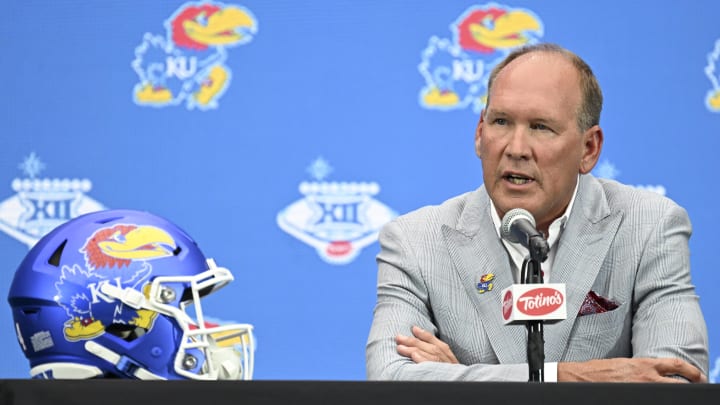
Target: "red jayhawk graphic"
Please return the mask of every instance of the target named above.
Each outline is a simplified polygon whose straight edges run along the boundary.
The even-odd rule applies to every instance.
[[[144,309],[136,310],[102,293],[102,285],[108,283],[124,289],[130,287],[142,290],[149,288],[149,279],[152,273],[152,260],[172,256],[177,243],[164,230],[150,226],[140,226],[129,224],[104,228],[94,233],[80,250],[86,259],[84,265],[63,266],[59,281],[55,284],[58,294],[57,301],[65,310],[69,318],[64,327],[64,335],[67,340],[74,341],[94,338],[102,334],[109,325],[101,323],[100,319],[112,319],[112,324],[132,325],[150,330],[158,313]]]
[[[137,105],[159,107],[185,103],[187,108],[205,110],[217,107],[219,99],[228,87],[231,79],[231,71],[225,64],[227,57],[227,48],[247,44],[257,32],[257,20],[250,11],[240,6],[211,2],[185,3],[165,22],[166,36],[160,36],[146,33],[141,45],[136,48],[132,66],[140,79],[133,89],[133,99]]]
[[[419,95],[420,105],[428,109],[445,110],[461,109],[471,106],[475,112],[480,112],[486,102],[487,96],[486,82],[490,72],[497,63],[515,48],[536,42],[543,34],[543,27],[539,18],[529,10],[509,7],[493,3],[470,7],[450,26],[454,39],[443,39],[433,36],[423,52],[419,70],[426,82]]]

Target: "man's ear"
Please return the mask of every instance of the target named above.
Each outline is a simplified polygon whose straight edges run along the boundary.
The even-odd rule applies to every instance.
[[[482,132],[482,128],[484,121],[485,110],[483,110],[480,115],[480,118],[476,127],[475,136],[475,150],[478,157],[482,159],[482,148],[481,144]]]
[[[582,174],[586,174],[592,171],[592,170],[597,163],[602,149],[603,140],[604,138],[602,129],[597,124],[586,131],[583,135],[583,143],[584,149],[581,159],[579,172]]]

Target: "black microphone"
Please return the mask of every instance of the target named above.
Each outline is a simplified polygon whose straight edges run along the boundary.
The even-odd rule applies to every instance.
[[[550,288],[548,284],[543,284],[542,271],[539,264],[546,260],[549,252],[549,246],[543,235],[536,228],[536,222],[531,213],[523,209],[517,208],[506,212],[502,222],[500,232],[503,239],[513,243],[520,243],[529,250],[530,258],[526,258],[523,264],[521,275],[524,285],[514,285],[503,291],[503,317],[507,323],[515,319],[525,318],[528,335],[527,346],[527,355],[529,374],[529,381],[541,382],[545,379],[544,364],[545,359],[544,346],[543,317],[555,314],[560,317],[551,319],[564,319],[566,315],[566,308],[559,308],[565,303],[564,294],[564,285],[554,285],[561,288],[562,292],[558,289]],[[511,311],[516,307],[515,300],[522,301],[524,306],[517,307],[518,311]],[[541,320],[529,314],[542,314]],[[537,287],[538,283],[542,286]]]
[[[508,241],[514,243],[519,243],[528,249],[532,258],[541,262],[546,261],[549,250],[548,244],[544,237],[536,228],[536,223],[534,218],[531,213],[518,207],[507,212],[503,218],[501,226],[501,236]]]

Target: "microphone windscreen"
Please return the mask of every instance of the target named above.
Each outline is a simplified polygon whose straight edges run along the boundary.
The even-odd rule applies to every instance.
[[[513,237],[511,233],[511,227],[514,222],[519,219],[526,219],[535,227],[536,223],[534,218],[532,214],[528,211],[524,209],[520,208],[516,208],[510,210],[504,215],[501,226],[501,237],[512,242],[516,242]]]

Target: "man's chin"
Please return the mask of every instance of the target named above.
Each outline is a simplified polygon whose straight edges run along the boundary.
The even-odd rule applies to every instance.
[[[538,199],[527,195],[521,197],[509,196],[504,195],[497,198],[491,197],[496,208],[499,212],[499,214],[503,214],[513,209],[517,209],[518,208],[526,210],[534,214],[536,206],[532,203]]]

